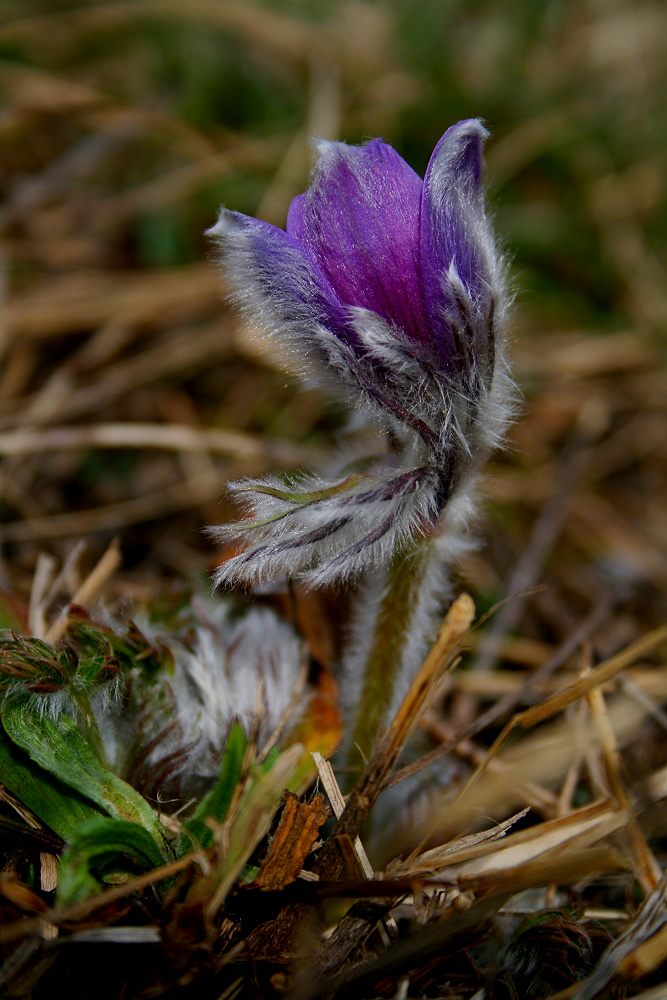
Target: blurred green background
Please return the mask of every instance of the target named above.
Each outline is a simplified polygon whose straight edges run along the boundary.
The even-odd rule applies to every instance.
[[[0,513],[5,525],[5,576],[31,574],[39,548],[64,555],[76,537],[123,535],[129,565],[188,568],[206,550],[200,527],[226,516],[219,497],[225,480],[269,465],[299,463],[299,448],[318,446],[340,419],[322,400],[288,385],[278,363],[261,359],[243,328],[225,313],[205,236],[220,203],[283,225],[289,202],[308,183],[311,135],[356,142],[381,134],[422,173],[435,143],[449,124],[467,116],[482,116],[493,136],[488,145],[489,199],[517,293],[515,367],[526,398],[523,418],[513,433],[513,450],[495,470],[488,559],[470,571],[481,588],[505,577],[542,505],[558,484],[562,444],[583,420],[588,438],[601,443],[568,538],[575,560],[615,551],[653,584],[667,583],[667,562],[658,554],[666,526],[655,497],[665,483],[663,356],[667,315],[667,70],[667,9],[661,0],[359,0],[232,2],[225,0],[124,0],[108,3],[8,0],[0,5],[0,169],[3,187],[3,324],[0,336],[0,444],[4,459]],[[245,432],[236,447],[160,450],[142,438],[148,423]],[[134,428],[122,448],[98,450],[100,428],[123,420]],[[297,451],[277,458],[265,441],[293,442]],[[62,427],[74,432],[66,447],[53,433]]]

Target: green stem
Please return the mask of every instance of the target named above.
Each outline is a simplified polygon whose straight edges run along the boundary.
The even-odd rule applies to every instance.
[[[353,729],[352,746],[356,745],[366,760],[370,755],[380,726],[386,722],[405,663],[408,643],[414,643],[414,617],[420,605],[420,597],[432,554],[430,539],[420,539],[395,555],[388,569],[384,592],[377,607],[369,653],[366,661],[360,697],[355,708],[356,716]]]

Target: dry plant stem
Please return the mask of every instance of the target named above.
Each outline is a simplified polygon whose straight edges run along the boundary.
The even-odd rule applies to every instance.
[[[359,781],[348,797],[345,809],[338,821],[317,866],[317,873],[321,879],[336,878],[342,872],[343,860],[338,844],[339,838],[348,837],[354,840],[370,812],[409,737],[415,729],[431,697],[447,672],[455,665],[458,652],[472,623],[475,611],[473,602],[469,595],[463,593],[454,601],[441,627],[437,640],[421,666],[387,731],[377,742],[370,759]]]
[[[0,928],[0,940],[3,944],[15,941],[39,929],[42,920],[46,919],[59,926],[83,920],[89,921],[94,925],[95,919],[91,916],[98,910],[104,910],[117,901],[125,898],[201,862],[203,857],[201,853],[193,853],[133,879],[129,881],[81,901],[59,908],[47,909],[39,917],[19,920]],[[100,926],[106,925],[107,917],[102,913],[99,919]]]
[[[40,852],[40,888],[46,892],[51,892],[56,889],[58,882],[58,862],[57,857],[53,854],[45,852]],[[41,936],[46,940],[54,940],[58,935],[58,927],[48,920],[44,920],[40,929]]]
[[[623,781],[621,759],[614,731],[609,719],[603,694],[600,688],[596,687],[588,694],[587,699],[599,736],[608,783],[619,809],[627,809],[632,801]],[[645,892],[650,893],[655,889],[661,877],[662,872],[645,839],[637,820],[630,814],[627,826],[628,837],[634,854],[638,878]]]
[[[44,553],[40,553],[37,560],[37,564],[32,583],[28,619],[28,626],[33,635],[43,637],[46,631],[46,611],[44,598],[51,584],[55,570],[56,562],[54,558]]]
[[[486,762],[486,751],[480,746],[467,739],[459,738],[454,730],[433,713],[426,713],[421,725],[432,737],[441,741],[443,745],[451,746],[453,754],[462,760],[467,761],[475,767],[483,766]],[[526,803],[540,815],[551,817],[557,813],[557,800],[550,793],[533,782],[526,782],[521,787]],[[492,760],[487,768],[501,777],[506,771],[506,765],[500,760]],[[384,787],[390,787],[393,783],[393,779]],[[401,775],[403,771],[398,771],[396,777]]]
[[[79,588],[80,575],[79,570],[79,561],[86,548],[86,542],[80,538],[71,548],[63,560],[60,570],[55,576],[51,585],[44,598],[44,606],[47,610],[60,594],[68,592],[73,595]]]
[[[404,661],[406,645],[411,641],[414,628],[414,616],[431,557],[431,547],[428,539],[418,541],[395,555],[388,570],[385,590],[376,614],[370,651],[366,662],[361,693],[355,709],[356,715],[352,731],[352,745],[357,747],[365,761],[369,758],[380,727],[390,710]]]
[[[332,935],[316,955],[315,963],[319,971],[323,972],[327,968],[336,969],[346,959],[356,942],[356,935],[351,935],[349,926],[343,926],[351,922],[357,925],[356,929],[363,936],[368,934],[367,921],[355,919],[354,905],[340,923]],[[318,770],[319,776],[335,815],[338,820],[345,809],[345,801],[339,788],[331,765],[318,753],[313,753],[312,756]],[[352,864],[358,864],[364,879],[374,879],[374,872],[358,835],[354,840],[353,849],[356,857]],[[390,940],[387,931],[397,936],[398,929],[393,917],[388,916],[378,925],[385,947],[389,946]],[[340,937],[345,939],[341,946]],[[345,842],[349,843],[349,837]]]
[[[70,603],[84,606],[90,601],[95,598],[107,581],[121,565],[122,558],[118,539],[114,539],[109,546],[95,567],[74,594]],[[47,642],[54,643],[61,638],[67,627],[68,617],[65,611],[49,628],[45,637]]]
[[[480,765],[460,794],[460,798],[470,791],[490,762],[495,757],[510,735],[517,728],[528,729],[551,718],[579,699],[587,696],[592,690],[608,681],[624,669],[651,652],[663,642],[667,640],[667,625],[655,629],[597,667],[578,681],[537,705],[513,716],[504,728],[490,748],[484,763]]]
[[[563,782],[558,798],[558,816],[565,816],[570,812],[572,805],[572,799],[582,770],[583,760],[583,750],[573,760]],[[582,701],[573,715],[572,723],[575,731],[578,744],[583,747],[584,742],[583,733],[585,726],[587,708]]]
[[[315,752],[311,754],[317,768],[320,780],[328,798],[336,819],[340,818],[345,808],[345,800],[336,781],[333,769],[320,753]],[[363,847],[361,840],[357,835],[354,841],[354,850],[357,856],[360,870],[365,878],[370,879],[374,877],[374,870]]]
[[[152,448],[195,453],[216,453],[234,458],[281,462],[287,464],[301,464],[308,459],[307,452],[286,442],[264,439],[248,433],[214,428],[200,428],[181,423],[141,423],[128,421],[90,424],[81,426],[67,426],[47,428],[43,430],[20,429],[0,434],[0,453],[7,456],[43,453],[58,450],[73,450],[93,447],[106,448]]]
[[[625,693],[639,704],[646,709],[647,713],[667,732],[667,714],[657,703],[655,699],[655,695],[643,690],[641,683],[628,675],[619,679],[619,686]]]
[[[511,711],[522,698],[528,698],[569,659],[580,645],[602,622],[610,609],[610,603],[605,599],[597,604],[585,619],[565,640],[552,656],[542,663],[536,671],[523,681],[513,673],[509,675],[514,689],[463,728],[453,729],[440,745],[419,760],[403,767],[388,780],[386,787],[390,787],[445,756]],[[467,671],[458,676],[457,683],[463,685],[481,679],[481,672],[474,673]],[[489,694],[488,685],[489,681],[498,677],[500,671],[493,671],[485,681],[485,694]]]

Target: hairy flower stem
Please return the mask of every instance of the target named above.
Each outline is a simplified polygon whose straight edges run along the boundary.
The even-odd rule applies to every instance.
[[[399,686],[406,683],[406,675],[415,657],[425,653],[428,634],[418,634],[429,630],[430,623],[428,612],[424,621],[424,590],[430,590],[431,565],[434,554],[432,539],[419,539],[395,554],[386,573],[386,582],[381,596],[376,606],[371,638],[365,663],[361,690],[355,706],[350,747],[353,754],[355,746],[365,760],[369,757],[380,727],[387,723],[390,711],[394,707]],[[354,773],[349,780],[354,784]]]

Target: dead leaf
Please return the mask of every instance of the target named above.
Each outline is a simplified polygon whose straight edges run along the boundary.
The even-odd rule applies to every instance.
[[[310,803],[300,802],[295,794],[287,791],[285,805],[279,826],[274,836],[268,853],[252,886],[269,891],[279,890],[296,879],[317,838],[320,828],[330,814],[322,795],[316,795]]]

